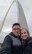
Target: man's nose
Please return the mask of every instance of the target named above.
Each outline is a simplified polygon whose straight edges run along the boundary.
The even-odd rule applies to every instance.
[[[18,31],[17,28],[16,31]]]

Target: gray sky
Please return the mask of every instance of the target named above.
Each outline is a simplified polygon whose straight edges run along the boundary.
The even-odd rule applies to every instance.
[[[2,42],[5,36],[5,34],[7,34],[11,31],[11,27],[13,23],[18,21],[17,16],[18,18],[17,13],[17,6],[15,2],[14,2],[11,8],[10,9],[10,10],[6,18],[3,28],[1,32],[0,38],[0,42]],[[24,12],[27,22],[29,29],[31,37],[32,35],[32,0],[18,0],[20,3],[24,11]],[[13,1],[14,0],[0,0],[0,26],[2,22],[8,9],[10,5]],[[3,36],[3,34],[4,34],[4,35]]]

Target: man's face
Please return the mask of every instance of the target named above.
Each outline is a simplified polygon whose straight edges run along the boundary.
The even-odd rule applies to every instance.
[[[20,26],[16,25],[12,28],[12,31],[15,36],[19,36],[20,34]]]
[[[26,29],[22,29],[21,31],[21,35],[22,39],[27,39],[27,38],[29,35]]]

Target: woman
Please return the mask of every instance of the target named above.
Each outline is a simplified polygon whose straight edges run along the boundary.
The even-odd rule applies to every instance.
[[[21,29],[21,34],[22,42],[23,50],[23,54],[32,54],[32,38],[30,36],[28,29],[24,28]]]

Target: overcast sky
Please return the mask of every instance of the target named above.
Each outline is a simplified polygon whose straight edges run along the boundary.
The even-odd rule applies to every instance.
[[[5,34],[9,33],[11,31],[11,27],[13,23],[18,21],[17,16],[17,6],[15,2],[14,2],[11,8],[10,9],[10,10],[7,16],[3,27],[1,33],[0,38],[0,42],[2,42],[5,36]],[[24,11],[24,12],[28,25],[31,36],[32,36],[32,0],[18,0],[20,3]],[[0,0],[0,27],[3,20],[8,9],[11,4],[12,4],[13,0]],[[4,34],[4,35],[3,36],[3,34]],[[1,39],[2,39],[2,40],[1,41]]]

